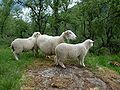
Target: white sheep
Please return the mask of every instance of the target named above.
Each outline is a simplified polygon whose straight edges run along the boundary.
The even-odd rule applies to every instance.
[[[82,43],[76,44],[72,44],[62,43],[58,45],[55,49],[55,53],[56,55],[54,59],[56,65],[58,65],[58,64],[64,68],[66,68],[63,63],[64,60],[66,59],[70,59],[79,60],[80,64],[81,65],[85,67],[84,60],[85,57],[88,51],[93,45],[93,42],[95,42],[89,39],[86,40]]]
[[[47,55],[55,55],[55,47],[59,44],[65,42],[65,39],[70,40],[71,39],[72,40],[76,39],[76,35],[70,30],[68,30],[64,32],[59,36],[52,36],[44,35],[40,35],[37,40],[37,44],[38,48],[41,48],[39,49]]]
[[[16,60],[19,60],[17,54],[19,54],[24,51],[26,51],[33,50],[36,45],[36,43],[38,36],[42,35],[39,33],[41,32],[34,32],[32,36],[28,38],[18,38],[14,40],[11,44],[11,49],[12,47],[13,53],[14,55]]]

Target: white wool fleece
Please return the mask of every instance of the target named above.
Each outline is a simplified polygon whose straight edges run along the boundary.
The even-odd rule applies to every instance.
[[[76,44],[72,44],[62,43],[58,45],[55,49],[55,53],[56,55],[54,59],[55,59],[55,63],[56,65],[60,64],[63,68],[66,68],[63,63],[64,60],[69,59],[79,60],[80,64],[81,65],[85,67],[84,60],[85,57],[88,51],[93,45],[93,41],[89,39],[86,40],[82,43]]]

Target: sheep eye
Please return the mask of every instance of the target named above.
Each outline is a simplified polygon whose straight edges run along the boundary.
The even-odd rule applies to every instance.
[[[68,34],[73,34],[70,32],[68,32]]]

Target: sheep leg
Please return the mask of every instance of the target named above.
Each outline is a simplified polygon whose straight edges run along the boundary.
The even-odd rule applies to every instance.
[[[34,54],[34,56],[37,56],[39,54],[39,50],[38,52],[39,48],[35,45],[32,50],[32,51]]]
[[[64,64],[60,61],[58,62],[61,67],[65,69],[66,68]]]
[[[50,59],[52,57],[47,55],[46,54],[46,58]]]
[[[60,56],[63,56],[61,59],[59,55],[56,55],[57,61],[57,62],[61,67],[65,69],[66,68],[62,61],[63,61],[65,57],[62,55]],[[64,57],[64,58],[63,59],[63,57]]]
[[[82,65],[81,57],[79,55],[78,58],[80,65]]]
[[[37,51],[36,48],[32,48],[31,50],[33,53],[35,57],[37,55]]]
[[[14,51],[13,53],[16,60],[19,60],[17,55]]]
[[[35,48],[35,53],[38,54],[39,53],[37,48],[36,50]]]
[[[84,56],[80,56],[78,57],[79,61],[80,65],[81,65],[85,67],[84,60]]]
[[[39,53],[38,48],[37,46],[34,50],[35,55],[36,57]]]
[[[38,53],[37,52],[34,48],[32,51],[34,54],[34,56],[37,56]]]
[[[80,59],[79,61],[80,65],[82,65],[82,61]]]
[[[56,55],[54,58],[54,61],[57,66],[58,64],[58,60]]]
[[[84,59],[86,57],[83,57],[81,61],[82,62],[82,66],[84,66],[85,68]]]
[[[66,68],[64,64],[61,62],[59,62],[59,65],[65,69]]]

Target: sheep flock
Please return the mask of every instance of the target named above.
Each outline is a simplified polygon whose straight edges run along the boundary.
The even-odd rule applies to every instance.
[[[46,55],[50,55],[48,56],[54,55],[54,59],[55,65],[59,65],[63,68],[66,68],[64,64],[63,63],[64,61],[68,59],[79,60],[79,64],[85,67],[84,61],[85,57],[87,54],[89,50],[93,45],[94,40],[88,39],[81,43],[75,44],[70,44],[65,42],[67,39],[67,41],[70,40],[75,40],[77,36],[70,30],[67,30],[63,32],[62,33],[60,36],[51,36],[44,34],[39,33],[41,32],[34,32],[32,36],[28,38],[18,38],[14,40],[11,44],[11,48],[14,56],[16,60],[19,60],[18,55],[23,52],[33,50],[31,51],[37,52],[38,55],[40,50],[41,51]]]

